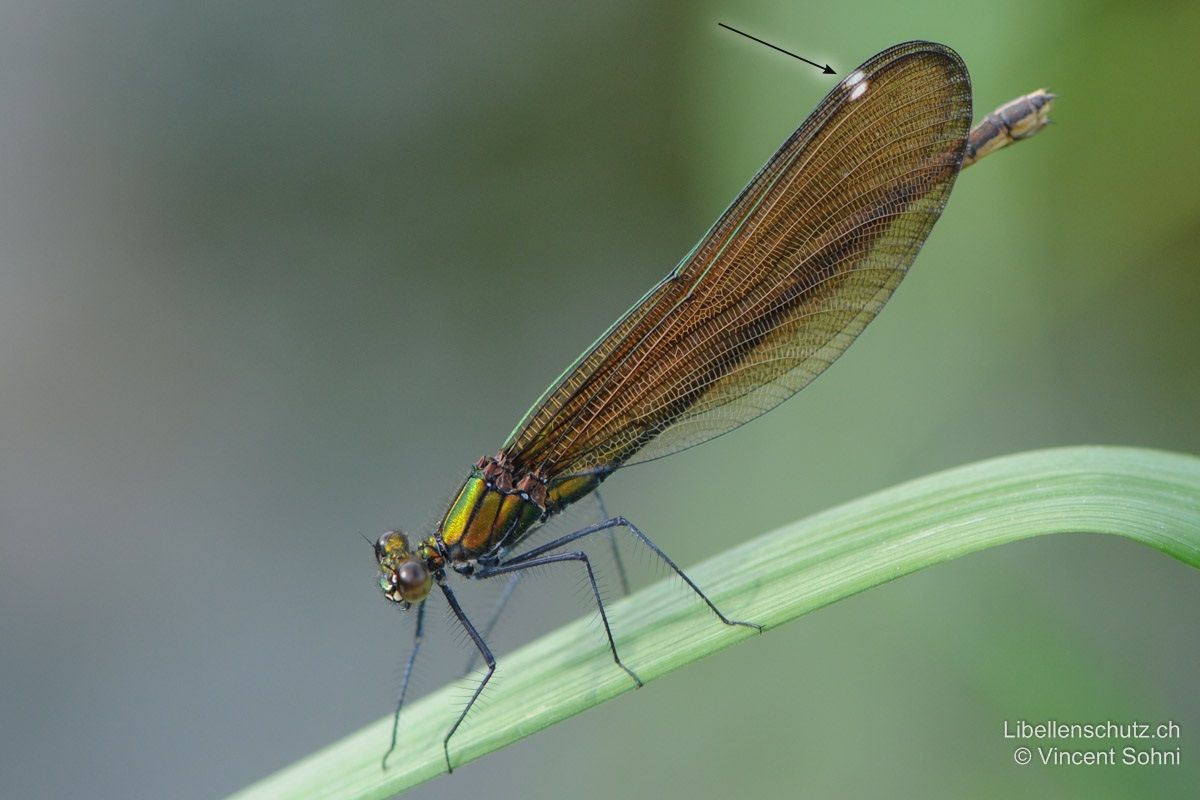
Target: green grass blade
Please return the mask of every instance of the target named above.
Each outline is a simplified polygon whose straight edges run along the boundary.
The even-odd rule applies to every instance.
[[[1016,454],[938,473],[857,500],[748,541],[687,571],[729,615],[774,627],[827,604],[930,565],[996,545],[1045,534],[1079,532],[1116,534],[1147,545],[1200,568],[1200,458],[1158,451],[1109,447],[1076,447]],[[483,707],[472,714],[450,744],[453,761],[459,766],[633,688],[630,679],[616,667],[596,626],[581,619],[499,658],[501,679]],[[391,718],[385,718],[242,791],[237,798],[385,798],[445,772],[441,741],[461,707],[461,687],[450,685],[407,707],[402,720],[402,743],[385,774],[379,764],[389,739]],[[610,616],[623,660],[648,681],[755,634],[749,629],[724,627],[676,581],[662,581],[610,605]]]

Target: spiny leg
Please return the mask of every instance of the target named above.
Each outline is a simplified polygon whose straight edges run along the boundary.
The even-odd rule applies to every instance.
[[[524,572],[514,572],[505,585],[487,621],[482,627],[481,633],[485,640],[489,639],[513,594],[524,576]],[[630,588],[628,577],[618,546],[615,530],[610,528],[607,537],[609,541],[620,584],[622,596],[629,594]],[[600,491],[596,490],[592,495],[598,507],[600,520],[608,520],[609,516]],[[463,673],[468,674],[475,669],[479,656],[478,651],[471,653]]]
[[[620,667],[631,677],[639,688],[643,685],[641,679],[620,660],[607,615],[588,556],[580,550],[532,558],[521,558],[518,563],[505,563],[476,573],[476,577],[483,579],[560,562],[575,561],[582,562],[586,570],[589,582],[596,601],[614,661]]]
[[[623,528],[629,531],[672,569],[706,604],[725,625],[735,625],[753,628],[761,632],[762,626],[755,623],[730,619],[719,609],[682,569],[641,531],[624,517],[617,516],[600,523],[586,527],[513,557],[507,561],[505,565],[518,565],[539,559],[543,554],[555,550],[579,539],[600,531]]]
[[[482,635],[485,640],[489,638],[500,618],[505,608],[525,574],[518,572],[512,574],[502,591],[491,614],[482,629]],[[464,675],[474,671],[480,653],[476,650],[470,655],[464,671]]]
[[[422,601],[418,606],[413,644],[404,671],[393,723],[390,745],[382,760],[382,769],[386,771],[388,758],[396,749],[398,738],[398,728],[401,711],[412,674],[414,664],[423,639],[424,627],[425,601]]]
[[[443,747],[448,773],[452,773],[453,769],[450,760],[448,748],[448,742],[457,730],[495,672],[496,662],[493,655],[482,637],[467,617],[455,595],[445,583],[438,583],[439,587],[445,596],[453,612],[472,640],[487,665],[487,673],[480,682],[470,699],[443,740]]]
[[[619,551],[615,529],[609,528],[608,537],[620,584],[622,596],[630,594],[630,586],[624,564]],[[601,520],[606,520],[610,518],[601,494],[598,489],[592,493],[599,509]]]

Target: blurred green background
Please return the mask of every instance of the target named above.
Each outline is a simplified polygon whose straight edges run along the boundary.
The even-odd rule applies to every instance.
[[[204,798],[228,793],[390,712],[413,622],[377,595],[371,552],[357,534],[430,525],[475,457],[493,452],[543,385],[684,253],[749,177],[833,84],[816,70],[718,29],[719,19],[846,72],[895,41],[925,37],[955,46],[972,70],[977,114],[1044,84],[1060,94],[1053,128],[969,171],[896,298],[841,361],[800,397],[730,437],[612,478],[605,498],[686,565],[781,524],[909,478],[990,456],[1052,445],[1111,442],[1200,453],[1200,268],[1200,104],[1195,103],[1197,3],[723,3],[462,4],[5,2],[0,9],[0,789],[7,797]],[[415,797],[1186,797],[1200,784],[1200,574],[1157,553],[1115,538],[1075,536],[1020,543],[927,570],[805,617],[419,788]],[[1177,721],[1184,765],[1176,767],[1016,767],[1001,725],[1019,719]],[[501,652],[589,609],[578,582],[549,575],[523,589],[496,640]],[[433,689],[461,669],[467,650],[438,607],[417,690]],[[477,609],[495,593],[483,585],[463,587]],[[633,554],[642,583],[661,573]]]

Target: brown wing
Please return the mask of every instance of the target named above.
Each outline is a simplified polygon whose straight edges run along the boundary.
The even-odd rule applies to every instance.
[[[895,46],[871,58],[842,81],[777,152],[682,262],[570,367],[528,413],[504,447],[518,470],[539,470],[553,480],[579,474],[600,473],[672,453],[725,433],[774,407],[811,381],[844,351],[890,297],[942,211],[961,164],[971,117],[970,81],[963,61],[951,49],[925,41]]]

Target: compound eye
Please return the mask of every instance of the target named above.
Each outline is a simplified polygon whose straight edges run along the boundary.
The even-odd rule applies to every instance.
[[[410,552],[410,544],[406,535],[399,531],[392,530],[386,532],[379,537],[374,546],[377,560],[382,561],[385,557],[399,555],[403,557]]]
[[[410,602],[417,602],[424,599],[432,588],[432,577],[426,566],[419,561],[409,560],[399,565],[395,571],[394,576],[395,591],[404,600]]]

